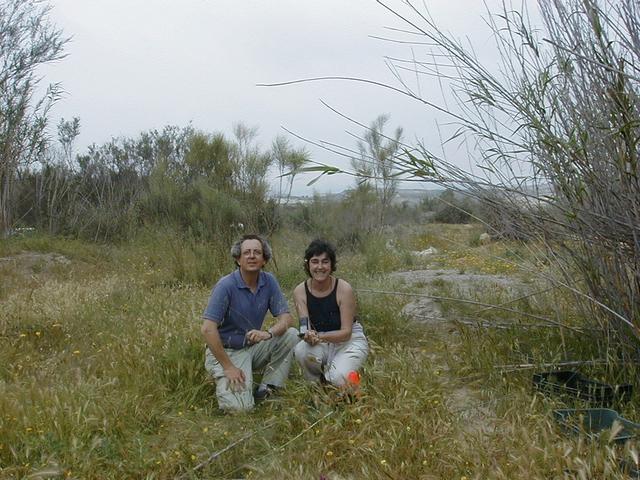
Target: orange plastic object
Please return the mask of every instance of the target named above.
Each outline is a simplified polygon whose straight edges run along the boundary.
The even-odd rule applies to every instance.
[[[355,385],[356,386],[360,385],[361,378],[359,373],[356,371],[350,371],[347,375],[347,380],[351,385]]]

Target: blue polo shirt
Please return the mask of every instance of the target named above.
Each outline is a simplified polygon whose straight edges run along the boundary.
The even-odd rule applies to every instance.
[[[245,346],[245,334],[252,329],[261,329],[267,310],[275,317],[289,312],[287,301],[283,294],[277,281],[273,275],[267,272],[260,272],[256,291],[254,294],[244,282],[239,269],[221,278],[213,288],[206,308],[203,314],[203,318],[218,323],[218,329],[223,345],[228,348],[239,349]]]

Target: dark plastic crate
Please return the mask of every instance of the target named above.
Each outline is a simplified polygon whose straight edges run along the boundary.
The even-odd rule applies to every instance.
[[[611,385],[590,379],[578,372],[572,371],[552,371],[548,372],[537,373],[533,375],[533,384],[534,388],[542,393],[561,397],[565,400],[579,400],[598,407],[610,407],[616,404],[630,400],[633,390],[632,384]]]
[[[611,409],[601,408],[588,408],[586,409],[564,409],[554,410],[553,414],[557,422],[566,430],[575,433],[583,433],[590,437],[595,438],[599,437],[602,433],[612,429],[616,423],[622,427],[611,440],[617,442],[623,442],[640,435],[640,424],[632,422],[619,415],[617,411]]]
[[[629,479],[636,480],[640,479],[640,466],[631,460],[621,459],[618,464],[621,473],[625,474]]]

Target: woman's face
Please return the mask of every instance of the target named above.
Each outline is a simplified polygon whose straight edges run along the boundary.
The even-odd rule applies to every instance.
[[[323,254],[313,256],[308,260],[308,264],[309,272],[312,278],[317,281],[322,281],[327,279],[331,274],[332,270],[331,261],[327,253],[321,253]]]

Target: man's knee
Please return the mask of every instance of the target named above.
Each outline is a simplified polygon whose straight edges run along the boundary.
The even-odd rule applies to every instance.
[[[298,336],[298,330],[290,326],[285,332],[282,337],[282,340],[289,350],[293,350],[301,340]]]
[[[234,413],[238,413],[251,411],[254,407],[255,404],[252,392],[250,391],[234,392],[226,391],[220,393],[216,392],[217,394],[218,407],[225,412]]]

